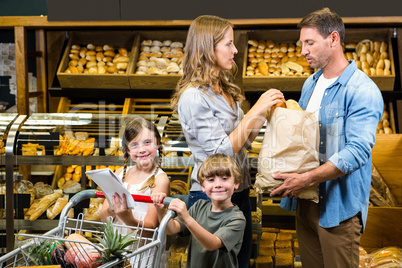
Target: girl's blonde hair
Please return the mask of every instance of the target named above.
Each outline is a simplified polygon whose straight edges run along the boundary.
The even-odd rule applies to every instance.
[[[222,18],[210,15],[204,15],[196,18],[190,26],[188,31],[183,62],[183,75],[177,85],[171,101],[171,106],[173,110],[177,111],[178,102],[182,93],[189,87],[199,87],[205,91],[210,85],[215,93],[218,94],[213,86],[217,85],[235,101],[241,102],[245,99],[241,92],[240,88],[234,83],[234,76],[237,71],[237,66],[234,62],[231,70],[224,70],[220,71],[218,76],[214,75],[214,70],[217,66],[217,60],[215,56],[215,45],[223,38],[225,33],[231,28],[233,28],[233,24]]]
[[[151,177],[145,182],[143,186],[139,191],[141,191],[149,187],[151,188],[155,187],[155,176],[161,164],[162,150],[161,141],[161,137],[155,125],[150,121],[146,119],[140,117],[132,120],[127,123],[125,127],[122,139],[122,150],[124,154],[124,162],[123,175],[122,180],[124,181],[126,174],[128,162],[130,157],[129,154],[129,150],[128,146],[131,141],[136,138],[141,131],[146,128],[150,130],[154,133],[155,137],[158,146],[158,151],[159,157],[155,161],[156,169]]]
[[[236,184],[242,182],[241,171],[240,167],[232,156],[225,154],[218,153],[211,155],[203,162],[198,171],[197,176],[198,181],[202,186],[205,179],[215,176],[229,176],[227,177],[233,176]]]

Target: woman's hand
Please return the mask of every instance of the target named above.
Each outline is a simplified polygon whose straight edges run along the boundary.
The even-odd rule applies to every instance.
[[[263,93],[257,101],[252,108],[253,109],[254,109],[257,114],[265,116],[265,113],[273,106],[281,102],[284,97],[283,93],[280,91],[276,89],[269,89],[269,90]]]

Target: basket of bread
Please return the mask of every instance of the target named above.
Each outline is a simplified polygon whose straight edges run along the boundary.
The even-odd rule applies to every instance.
[[[133,45],[134,35],[133,31],[77,31],[70,33],[69,40],[57,72],[57,77],[62,88],[104,88],[129,89],[128,74],[132,60],[131,50]]]
[[[174,89],[182,74],[182,61],[184,56],[185,42],[187,31],[178,30],[176,31],[147,31],[137,32],[135,37],[133,55],[134,61],[134,65],[131,73],[129,73],[130,89]]]
[[[270,88],[275,88],[287,91],[300,91],[307,77],[311,75],[314,71],[309,65],[302,53],[302,44],[299,38],[299,30],[260,30],[249,32],[247,42],[245,49],[243,67],[243,85],[246,90],[266,90]],[[346,29],[343,46],[345,58],[355,61],[358,68],[372,78],[372,79],[382,91],[390,91],[394,89],[395,73],[395,69],[393,57],[393,51],[391,39],[392,35],[392,29]]]

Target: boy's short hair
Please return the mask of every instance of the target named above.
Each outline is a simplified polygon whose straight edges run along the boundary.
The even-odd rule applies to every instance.
[[[210,156],[204,161],[199,169],[197,174],[197,178],[200,184],[203,185],[204,180],[211,177],[216,176],[234,176],[234,183],[242,183],[241,171],[239,166],[235,159],[229,155],[225,154],[218,153]]]

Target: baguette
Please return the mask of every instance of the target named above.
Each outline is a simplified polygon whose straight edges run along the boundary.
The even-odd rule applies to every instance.
[[[35,199],[28,210],[25,212],[24,216],[29,218],[30,214],[31,216],[34,211],[35,211],[39,204],[40,200],[41,199]]]
[[[35,220],[40,216],[52,205],[56,202],[58,198],[63,197],[64,195],[60,193],[54,193],[45,196],[40,200],[38,206],[30,216],[29,219],[30,221],[34,221]]]
[[[68,203],[68,196],[66,196],[64,197],[58,198],[56,202],[52,206],[47,209],[47,218],[51,220],[55,218],[58,214],[60,214],[65,205]]]

